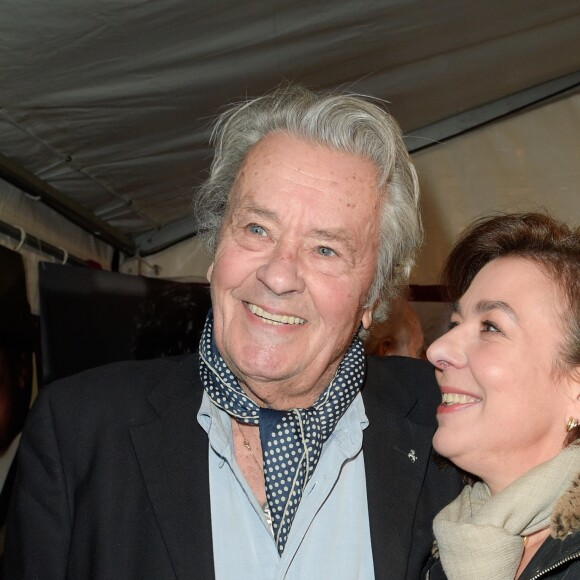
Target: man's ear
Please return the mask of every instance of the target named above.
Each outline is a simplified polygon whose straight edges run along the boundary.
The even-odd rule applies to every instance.
[[[387,339],[379,343],[373,354],[383,357],[393,354],[394,350],[394,346],[391,341]]]
[[[212,261],[207,271],[206,276],[207,280],[211,283],[211,279],[214,266],[214,262]]]
[[[366,308],[363,312],[361,322],[365,330],[369,329],[372,323],[373,319],[373,315],[374,305],[373,306]]]

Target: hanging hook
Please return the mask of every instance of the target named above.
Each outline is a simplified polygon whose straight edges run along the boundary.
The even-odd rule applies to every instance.
[[[63,255],[62,261],[62,265],[64,265],[67,263],[68,259],[68,254],[67,250],[61,247],[58,247],[58,249],[62,251]]]
[[[155,275],[155,276],[159,276],[161,271],[161,266],[160,266],[156,264],[152,264],[141,257],[140,254],[137,254],[138,274],[140,275],[142,274],[141,270],[141,266],[142,264],[148,267]]]
[[[16,247],[14,249],[15,252],[19,252],[22,248],[26,240],[26,235],[27,235],[25,231],[22,227],[18,226],[13,226],[15,227],[19,230],[20,234],[20,240]]]

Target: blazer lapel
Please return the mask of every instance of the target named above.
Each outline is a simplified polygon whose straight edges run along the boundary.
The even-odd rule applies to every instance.
[[[178,578],[213,578],[214,572],[211,530],[208,461],[208,440],[196,417],[201,401],[202,391],[197,379],[197,368],[188,363],[184,368],[184,376],[168,377],[150,397],[151,402],[160,416],[157,420],[131,429],[131,437],[150,499],[168,551]]]
[[[372,548],[376,579],[397,579],[406,577],[408,560],[415,533],[414,526],[415,515],[431,454],[431,442],[435,426],[418,424],[411,417],[418,401],[417,392],[426,385],[413,383],[419,382],[419,377],[412,377],[408,384],[400,384],[398,378],[400,370],[391,368],[394,361],[389,361],[390,367],[384,364],[379,368],[369,361],[366,385],[362,392],[369,424],[363,435],[363,443]],[[409,379],[410,369],[403,368],[405,374]]]
[[[413,538],[413,524],[421,490],[430,455],[432,428],[401,421],[384,414],[380,420],[374,419],[375,428],[368,427],[364,435],[364,453],[372,548],[376,578],[405,578],[408,559]]]

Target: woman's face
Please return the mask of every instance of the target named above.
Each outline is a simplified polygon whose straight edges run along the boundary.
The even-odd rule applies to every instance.
[[[492,493],[496,493],[534,466],[555,456],[562,448],[566,433],[565,427],[569,417],[580,416],[579,385],[569,377],[563,377],[554,370],[563,339],[563,331],[560,293],[556,285],[531,261],[516,257],[506,257],[494,260],[481,269],[457,305],[451,318],[451,329],[429,347],[427,357],[437,367],[436,374],[442,394],[442,403],[437,409],[438,428],[433,441],[436,450],[462,468],[480,477],[490,486]]]

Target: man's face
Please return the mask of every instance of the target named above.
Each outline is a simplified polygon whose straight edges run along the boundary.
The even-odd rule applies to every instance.
[[[280,409],[310,406],[329,383],[360,322],[367,328],[371,321],[370,308],[364,308],[375,271],[378,241],[379,195],[376,184],[376,170],[371,162],[356,156],[304,141],[283,133],[264,136],[249,153],[232,188],[227,214],[221,231],[214,261],[208,272],[211,287],[214,316],[215,340],[222,356],[245,390],[258,404]]]

